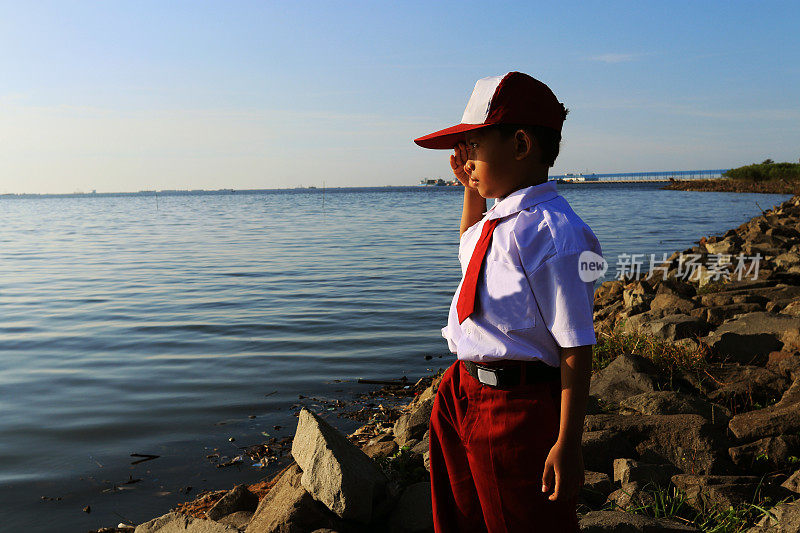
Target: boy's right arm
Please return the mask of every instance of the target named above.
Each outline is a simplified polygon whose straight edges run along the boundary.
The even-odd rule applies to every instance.
[[[469,176],[464,168],[467,161],[467,149],[465,143],[459,143],[454,149],[454,154],[450,156],[450,164],[454,174],[458,180],[464,187],[464,198],[461,222],[460,223],[460,236],[471,226],[480,221],[486,211],[486,200],[478,193],[477,189],[469,186]]]

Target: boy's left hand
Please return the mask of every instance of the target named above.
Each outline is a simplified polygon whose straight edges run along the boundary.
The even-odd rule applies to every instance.
[[[558,440],[550,451],[545,462],[542,483],[542,492],[546,493],[554,488],[553,493],[547,498],[551,501],[564,501],[576,496],[584,482],[584,467],[581,446],[581,442],[571,443],[564,443]]]

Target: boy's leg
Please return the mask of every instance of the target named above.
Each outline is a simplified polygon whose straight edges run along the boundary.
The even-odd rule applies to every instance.
[[[484,386],[480,412],[467,443],[467,454],[489,533],[511,532],[540,533],[577,533],[578,529],[576,510],[576,498],[563,502],[551,502],[541,491],[543,467],[547,456],[558,435],[560,411],[560,382],[554,381],[522,385],[507,391]]]
[[[434,529],[438,533],[473,533],[486,532],[480,504],[462,439],[463,435],[473,428],[476,412],[475,394],[480,394],[479,385],[466,390],[471,384],[467,381],[472,379],[465,371],[461,362],[457,361],[445,371],[435,398],[429,427],[431,487]]]

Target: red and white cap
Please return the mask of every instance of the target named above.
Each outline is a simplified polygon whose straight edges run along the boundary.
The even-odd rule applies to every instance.
[[[547,85],[526,74],[519,72],[510,72],[505,75],[488,77],[478,80],[468,102],[460,124],[421,137],[414,140],[416,144],[424,148],[439,149],[451,149],[464,140],[464,132],[502,123],[548,127],[560,132],[566,115],[566,110]]]

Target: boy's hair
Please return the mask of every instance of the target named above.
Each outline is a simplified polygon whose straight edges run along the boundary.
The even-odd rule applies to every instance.
[[[541,151],[541,163],[546,164],[549,168],[553,166],[556,159],[559,154],[562,137],[560,132],[551,128],[543,126],[536,126],[516,124],[509,124],[501,123],[494,126],[503,138],[507,138],[513,135],[517,130],[522,129],[536,141],[540,147]],[[564,107],[564,119],[570,110]]]

